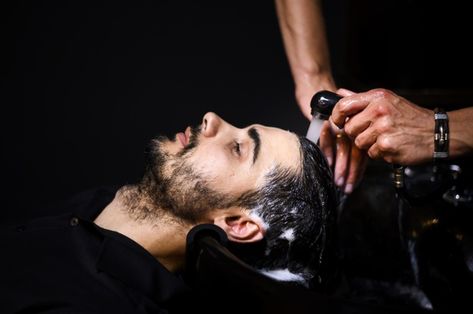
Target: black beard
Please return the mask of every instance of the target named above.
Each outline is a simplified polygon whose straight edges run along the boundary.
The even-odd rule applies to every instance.
[[[162,142],[169,140],[164,137],[160,137],[152,141],[147,150],[147,165],[145,174],[139,188],[141,199],[146,195],[147,203],[146,208],[140,209],[140,218],[145,213],[153,214],[153,211],[162,211],[169,213],[182,220],[187,222],[194,223],[201,221],[210,210],[219,208],[222,209],[238,205],[240,202],[240,198],[227,195],[214,190],[209,187],[208,183],[202,175],[196,172],[189,160],[190,157],[198,145],[198,136],[200,132],[200,128],[193,128],[191,137],[188,145],[180,152],[174,156],[163,151],[162,146]],[[167,176],[163,173],[165,167],[171,168],[171,174]],[[160,213],[154,212],[155,216]]]

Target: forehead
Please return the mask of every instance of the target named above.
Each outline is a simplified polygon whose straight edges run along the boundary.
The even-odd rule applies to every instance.
[[[260,157],[262,160],[260,161],[263,167],[269,170],[278,165],[284,168],[292,169],[296,171],[301,167],[302,160],[299,140],[296,134],[277,128],[262,126],[254,126],[260,134],[261,140],[261,150]]]

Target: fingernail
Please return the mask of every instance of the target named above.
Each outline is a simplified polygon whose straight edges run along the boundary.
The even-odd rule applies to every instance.
[[[353,190],[353,184],[347,184],[345,188],[345,192],[346,194],[350,194]]]
[[[336,180],[336,184],[340,187],[343,186],[344,182],[344,179],[345,178],[341,177]]]
[[[332,161],[333,163],[332,157],[328,157],[326,158],[329,166],[331,167],[332,165]]]

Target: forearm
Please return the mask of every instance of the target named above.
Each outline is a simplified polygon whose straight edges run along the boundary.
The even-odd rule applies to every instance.
[[[473,107],[468,107],[470,108],[466,108],[448,112],[449,122],[449,155],[453,158],[458,157],[464,155],[473,153]]]
[[[329,52],[326,38],[324,22],[319,0],[275,0],[279,23],[287,57],[296,86],[302,84],[320,84],[317,80],[329,81],[328,84],[334,85],[331,73]]]

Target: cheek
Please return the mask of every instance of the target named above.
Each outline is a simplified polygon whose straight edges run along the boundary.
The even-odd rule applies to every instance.
[[[235,194],[236,195],[242,191],[246,191],[249,186],[249,176],[246,175],[242,175],[241,170],[239,167],[238,161],[231,159],[224,151],[218,150],[218,151],[207,149],[203,149],[195,152],[190,161],[191,161],[194,169],[205,178],[208,183],[210,188],[223,193]]]
[[[205,178],[211,188],[217,191],[234,195],[238,195],[243,192],[256,188],[264,178],[262,174],[263,173],[260,165],[251,166],[247,163],[242,165],[239,161],[231,156],[231,153],[220,148],[216,148],[211,145],[206,145],[202,144],[192,155],[189,160],[196,171]]]
[[[217,181],[223,178],[235,177],[235,173],[236,165],[232,163],[223,151],[219,150],[213,150],[202,147],[203,149],[196,151],[193,155],[190,160],[195,170],[209,179],[213,181]]]

